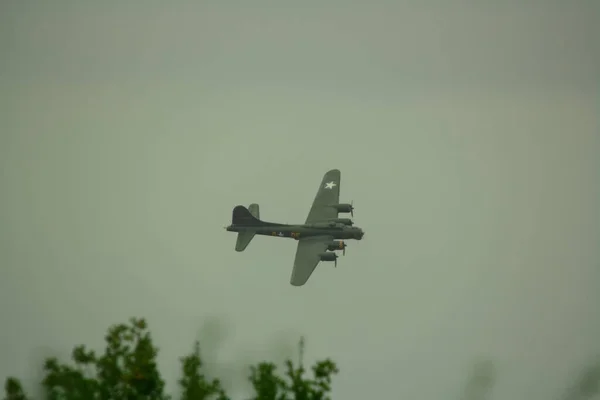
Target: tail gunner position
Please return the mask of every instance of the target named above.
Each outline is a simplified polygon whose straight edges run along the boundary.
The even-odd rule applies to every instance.
[[[341,172],[335,168],[325,173],[306,220],[303,224],[294,225],[266,222],[260,219],[258,204],[252,204],[247,208],[239,204],[233,209],[231,225],[226,227],[227,232],[238,232],[235,250],[241,252],[246,248],[255,235],[264,235],[296,239],[298,244],[290,283],[295,286],[301,286],[305,284],[320,261],[333,261],[337,267],[337,256],[336,250],[341,250],[345,254],[346,243],[344,239],[362,240],[364,232],[361,228],[353,226],[353,221],[348,218],[338,218],[338,213],[350,213],[353,218],[353,204],[339,204]]]

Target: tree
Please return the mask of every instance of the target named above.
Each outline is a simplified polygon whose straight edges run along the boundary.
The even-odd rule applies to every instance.
[[[106,347],[101,356],[81,345],[75,347],[72,352],[72,365],[61,363],[55,358],[48,358],[44,365],[45,376],[42,382],[45,396],[48,400],[167,400],[174,398],[164,393],[165,384],[159,372],[156,359],[159,349],[154,345],[145,320],[133,318],[126,324],[120,324],[110,327],[105,337]],[[300,353],[300,361],[296,367],[290,359],[286,363],[286,372],[283,377],[278,375],[275,364],[266,362],[250,367],[250,380],[255,391],[252,400],[328,400],[332,375],[338,372],[336,365],[329,359],[318,362],[312,367],[313,378],[307,378],[302,364],[303,342],[301,340]],[[195,342],[192,353],[180,359],[182,378],[178,381],[181,392],[180,400],[230,400],[218,379],[209,380],[202,372],[203,362],[201,357],[200,342]],[[27,400],[21,384],[16,378],[9,377],[5,383],[5,400]]]
[[[9,377],[5,383],[5,396],[4,400],[28,400],[25,394],[21,384],[17,379]]]
[[[207,378],[202,374],[201,369],[203,364],[200,353],[200,344],[196,340],[193,352],[185,357],[181,358],[182,370],[182,377],[178,382],[182,390],[181,400],[207,400],[215,398],[218,400],[228,400],[226,395],[219,380],[215,379],[209,382]]]
[[[71,355],[76,366],[60,364],[56,358],[49,358],[44,365],[46,376],[42,383],[48,400],[58,400],[129,399],[165,400],[169,398],[163,394],[164,384],[157,367],[156,358],[158,350],[153,344],[145,320],[132,318],[129,324],[119,324],[110,328],[105,338],[107,345],[103,355],[97,356],[94,351],[88,350],[82,345],[75,347]]]
[[[286,374],[287,380],[277,375],[276,370],[277,368],[275,364],[266,362],[261,363],[257,366],[251,368],[251,372],[249,378],[254,389],[255,393],[251,400],[330,400],[331,384],[332,376],[339,372],[337,365],[332,360],[328,359],[318,362],[311,368],[313,373],[313,379],[304,376],[305,372],[303,364],[304,341],[302,337],[299,344],[299,363],[295,366],[291,360],[286,360]]]

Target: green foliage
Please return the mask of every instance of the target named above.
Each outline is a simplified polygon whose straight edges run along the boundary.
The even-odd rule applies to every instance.
[[[110,327],[105,337],[106,347],[102,354],[98,354],[82,345],[76,346],[71,353],[72,364],[61,363],[55,358],[48,358],[44,365],[45,376],[42,382],[44,397],[48,400],[169,400],[173,398],[164,393],[165,384],[159,372],[156,359],[159,350],[154,345],[145,320],[132,318],[128,324],[121,324]],[[332,375],[338,373],[337,366],[329,359],[316,363],[312,368],[312,378],[305,377],[301,360],[297,367],[288,359],[284,376],[277,375],[275,364],[266,362],[250,367],[250,380],[254,389],[252,400],[329,400],[330,388]],[[181,391],[180,400],[230,400],[218,379],[209,380],[202,372],[203,363],[200,350],[200,344],[196,341],[192,352],[181,359],[181,377],[178,382]],[[11,377],[5,381],[5,400],[28,400],[19,381]],[[303,350],[301,341],[301,354]]]
[[[121,324],[111,327],[105,339],[107,345],[103,355],[99,356],[82,345],[75,347],[72,353],[72,358],[75,365],[71,366],[59,363],[57,359],[51,358],[46,361],[44,368],[46,375],[42,383],[48,400],[57,400],[132,399],[165,400],[169,398],[163,394],[164,384],[159,373],[156,362],[157,348],[153,345],[145,320],[132,318],[129,325]]]
[[[5,395],[4,400],[26,400],[28,399],[25,394],[21,384],[16,378],[8,377],[5,383]]]
[[[156,359],[159,350],[154,345],[145,320],[132,318],[128,324],[121,324],[110,327],[105,337],[106,345],[103,354],[98,354],[82,345],[76,346],[71,353],[72,364],[61,363],[55,358],[48,358],[44,365],[45,374],[42,383],[45,400],[170,400],[175,398],[164,393],[165,384],[159,372]],[[331,378],[339,372],[336,364],[330,359],[319,361],[309,368],[312,373],[308,377],[303,362],[304,343],[301,339],[299,349],[299,360],[296,365],[290,360],[286,361],[283,374],[279,373],[275,364],[266,361],[250,367],[249,379],[253,393],[249,400],[331,400]],[[178,381],[181,400],[229,400],[219,379],[208,379],[203,372],[203,363],[200,344],[196,342],[191,353],[181,358],[181,377]],[[488,361],[475,364],[462,395],[463,400],[482,400],[488,398],[495,381],[495,371],[492,363]],[[569,400],[589,399],[600,392],[600,360],[583,370],[574,384],[562,398]],[[30,400],[18,379],[10,377],[5,380],[5,395],[3,400]]]
[[[207,400],[216,398],[218,400],[228,400],[219,380],[215,379],[209,382],[207,378],[201,373],[201,368],[203,364],[200,353],[200,347],[199,342],[195,342],[193,353],[181,358],[182,370],[182,377],[178,382],[182,390],[181,400]]]
[[[249,378],[256,393],[250,400],[328,400],[332,399],[328,395],[331,391],[331,384],[332,376],[339,372],[337,366],[332,360],[328,359],[318,362],[312,367],[313,379],[305,377],[305,370],[302,360],[304,348],[304,342],[302,338],[299,345],[300,353],[300,361],[296,367],[291,360],[286,361],[286,371],[285,376],[287,380],[277,375],[276,371],[277,369],[276,365],[272,363],[264,362],[255,367],[251,367],[251,372]]]
[[[277,375],[276,370],[276,366],[272,363],[264,362],[255,367],[251,367],[251,373],[249,378],[255,391],[255,395],[250,400],[330,400],[329,394],[331,390],[331,377],[338,372],[336,364],[332,360],[327,360],[318,362],[312,367],[313,375],[312,379],[304,376],[305,370],[302,365],[294,366],[292,362],[288,360],[286,363],[286,374],[287,380]]]

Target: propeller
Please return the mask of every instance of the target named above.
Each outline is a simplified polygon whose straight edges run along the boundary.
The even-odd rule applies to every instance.
[[[337,243],[339,246],[334,247],[336,248],[332,248],[332,250],[342,250],[342,255],[344,255],[345,257],[346,249],[347,245],[345,241],[341,241]]]
[[[351,204],[350,211],[352,219],[354,216],[354,212],[353,201],[352,199]]]
[[[337,258],[338,258],[337,254],[333,253],[335,254],[334,263],[334,267],[337,267]]]

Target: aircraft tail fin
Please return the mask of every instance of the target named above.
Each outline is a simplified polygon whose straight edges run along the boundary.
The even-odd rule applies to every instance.
[[[235,206],[232,213],[232,224],[239,226],[264,226],[269,224],[264,222],[259,219],[259,208],[257,204],[251,204],[248,209],[242,205]]]
[[[259,226],[265,224],[260,220],[259,205],[254,203],[247,208],[240,205],[234,208],[232,218],[232,224],[244,226]],[[235,250],[239,252],[244,251],[256,234],[254,231],[242,231],[238,233],[235,248]]]
[[[251,231],[243,231],[238,233],[235,248],[236,251],[240,252],[244,251],[254,237],[255,236],[255,232]]]
[[[252,216],[256,217],[255,218],[260,220],[260,218],[259,205],[255,203],[249,205],[248,209]]]

